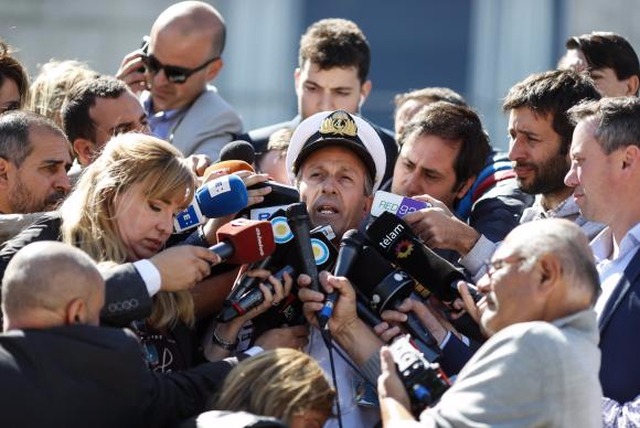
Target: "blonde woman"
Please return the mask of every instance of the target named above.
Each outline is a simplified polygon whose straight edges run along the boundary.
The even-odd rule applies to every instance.
[[[262,353],[241,362],[227,376],[213,407],[222,411],[246,412],[258,415],[274,417],[282,421],[290,428],[321,428],[332,413],[332,406],[335,395],[334,389],[330,386],[317,362],[304,353],[293,349],[281,348]],[[215,426],[215,421],[220,412],[208,412],[198,416],[197,421],[197,428],[207,428]]]
[[[49,236],[54,236],[83,250],[98,262],[103,262],[110,266],[135,262],[141,277],[145,268],[140,262],[150,262],[161,275],[161,291],[148,289],[153,298],[149,305],[151,310],[130,325],[139,337],[143,346],[145,360],[152,370],[164,372],[185,369],[203,360],[193,333],[194,315],[193,297],[187,289],[210,274],[210,266],[219,262],[219,257],[207,249],[210,244],[197,238],[188,240],[192,245],[182,245],[165,249],[165,245],[173,230],[173,217],[191,201],[196,183],[195,177],[179,151],[167,142],[148,135],[129,133],[114,137],[107,144],[102,153],[82,174],[74,190],[60,208],[57,221],[46,222]],[[144,304],[144,300],[110,298],[110,288],[107,282],[107,311],[118,311]],[[268,308],[275,297],[263,286],[266,300],[259,310]],[[278,281],[274,286],[277,299],[283,299],[284,288]]]

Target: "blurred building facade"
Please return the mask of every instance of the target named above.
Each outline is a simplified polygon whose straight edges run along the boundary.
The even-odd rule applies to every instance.
[[[461,93],[479,111],[495,146],[507,148],[506,119],[500,109],[501,100],[510,86],[531,73],[553,68],[564,49],[564,41],[570,36],[597,30],[618,32],[627,38],[640,51],[640,28],[635,11],[640,10],[640,0],[536,0],[454,0],[447,2],[435,0],[403,0],[399,2],[379,0],[209,0],[224,14],[228,28],[227,44],[223,57],[226,65],[216,83],[222,93],[241,113],[248,129],[287,119],[295,115],[296,107],[293,80],[299,37],[309,24],[321,18],[342,17],[354,20],[367,35],[372,48],[371,76],[374,90],[363,108],[363,115],[380,125],[392,128],[393,96],[397,93],[426,86],[447,86]],[[95,0],[0,0],[0,36],[19,49],[18,57],[27,65],[31,75],[37,75],[39,65],[53,58],[83,60],[102,73],[114,74],[125,54],[139,47],[141,37],[147,34],[156,16],[174,1],[160,0],[111,0],[107,2]]]

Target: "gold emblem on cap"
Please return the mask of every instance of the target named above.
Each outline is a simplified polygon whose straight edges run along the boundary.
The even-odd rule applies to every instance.
[[[330,135],[335,135],[353,137],[357,136],[358,129],[356,124],[349,114],[343,111],[336,111],[326,118],[321,124],[319,131],[323,136]]]

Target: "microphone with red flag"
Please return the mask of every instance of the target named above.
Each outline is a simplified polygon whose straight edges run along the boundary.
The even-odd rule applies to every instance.
[[[270,221],[259,221],[243,219],[236,219],[220,227],[216,234],[219,243],[209,248],[212,251],[219,255],[226,263],[237,264],[252,263],[262,259],[273,253],[275,249],[275,244],[272,227]]]

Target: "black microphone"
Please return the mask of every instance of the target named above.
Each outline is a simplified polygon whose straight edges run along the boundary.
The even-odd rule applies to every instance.
[[[404,271],[395,268],[380,254],[371,246],[363,246],[363,248],[349,272],[349,278],[353,284],[366,299],[370,307],[380,313],[387,309],[397,309],[404,299],[411,296],[415,287],[413,279]],[[407,314],[407,321],[403,324],[406,329],[420,344],[420,349],[428,360],[432,362],[439,358],[440,352],[437,342],[431,334],[422,324],[412,311]]]
[[[219,161],[238,160],[244,161],[250,165],[253,165],[255,160],[255,151],[253,145],[247,141],[239,140],[228,142],[220,151],[219,156]]]
[[[230,306],[225,307],[217,317],[217,321],[225,323],[245,314],[250,310],[258,306],[264,302],[264,296],[261,290],[257,286],[248,292],[238,300],[232,302]],[[294,274],[294,269],[288,265],[272,275],[278,280],[282,281],[286,272],[292,277]],[[264,282],[271,292],[275,292],[273,285],[269,282]]]
[[[432,292],[438,299],[448,304],[460,296],[457,287],[458,281],[466,281],[466,277],[460,270],[425,246],[422,240],[415,234],[407,223],[389,212],[384,212],[367,227],[366,232],[368,239],[384,257],[408,273],[417,281]],[[476,302],[481,297],[477,291],[469,288],[470,293]]]
[[[366,240],[365,236],[355,229],[351,229],[345,232],[341,240],[336,263],[334,270],[334,276],[347,276],[348,272],[355,261],[358,253],[364,244]],[[320,328],[325,328],[328,321],[332,314],[334,307],[339,295],[338,291],[333,291],[326,296],[323,308],[318,312],[317,316]]]
[[[286,210],[287,221],[295,237],[294,240],[301,259],[302,265],[300,272],[309,275],[311,279],[311,283],[310,288],[315,291],[320,291],[317,266],[315,260],[310,235],[311,225],[305,202],[299,202],[289,205]]]

